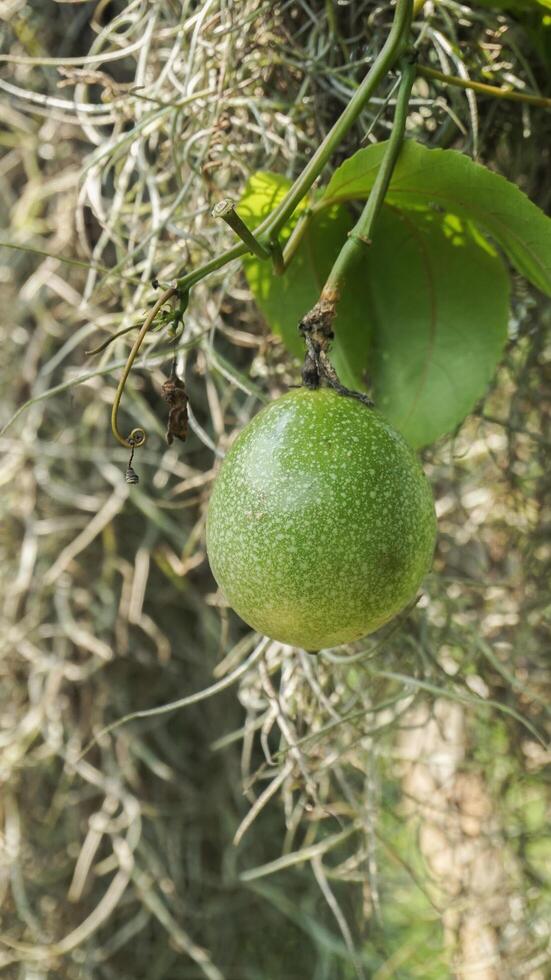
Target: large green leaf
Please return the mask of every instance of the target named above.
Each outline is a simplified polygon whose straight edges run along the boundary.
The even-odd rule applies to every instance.
[[[304,344],[298,330],[298,325],[302,317],[316,302],[331,268],[354,221],[352,217],[344,207],[335,206],[316,215],[309,223],[295,257],[283,276],[275,277],[270,264],[248,255],[244,261],[244,268],[250,288],[271,329],[282,337],[289,351],[298,357],[304,355]],[[361,281],[355,281],[348,287],[341,300],[335,324],[336,337],[331,358],[344,383],[354,378],[357,382],[357,365],[367,366],[370,340],[366,321],[364,295]],[[253,228],[275,207],[291,183],[278,175],[260,171],[250,178],[237,210],[249,226]],[[296,211],[294,217],[282,234],[282,242],[286,241],[299,216]]]
[[[471,221],[503,250],[517,270],[541,290],[551,296],[551,221],[517,186],[454,150],[429,149],[409,139],[404,144],[386,198],[386,202],[408,210],[432,207]],[[353,199],[362,199],[368,196],[386,146],[384,142],[358,151],[335,171],[324,194],[326,202],[340,203]]]
[[[376,239],[366,255],[365,270],[366,302],[374,344],[369,371],[372,378],[374,399],[377,406],[414,446],[422,446],[451,431],[465,417],[485,391],[501,355],[507,332],[508,308],[508,276],[501,260],[475,233],[469,223],[454,216],[429,212],[400,211],[385,206],[378,220]]]
[[[249,227],[254,228],[271,213],[284,197],[291,185],[291,181],[282,175],[268,171],[257,171],[249,177],[243,194],[237,206],[237,210]],[[299,205],[289,222],[284,229],[281,238],[285,241],[288,237],[298,218],[306,206],[304,200]]]
[[[508,279],[501,259],[467,220],[428,209],[416,211],[385,207],[380,215],[373,244],[366,250],[364,263],[342,296],[335,324],[336,339],[331,357],[342,381],[350,387],[364,388],[368,377],[378,407],[415,446],[421,446],[454,429],[483,394],[501,354],[507,331]],[[315,217],[284,277],[275,277],[269,264],[251,257],[246,260],[246,273],[252,291],[273,330],[280,334],[291,351],[300,355],[302,348],[296,327],[300,319],[316,301],[333,262],[345,239],[353,218],[335,205]],[[263,173],[260,180],[253,179],[239,211],[253,226],[264,213],[263,198],[274,200],[274,187],[281,179]]]

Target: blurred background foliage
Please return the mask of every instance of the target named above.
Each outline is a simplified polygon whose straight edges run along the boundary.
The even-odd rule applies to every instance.
[[[362,644],[313,657],[252,635],[222,603],[204,557],[204,519],[210,484],[228,441],[262,403],[299,379],[299,368],[267,330],[250,299],[240,267],[228,267],[196,288],[176,348],[192,405],[190,441],[167,448],[161,388],[175,346],[162,330],[151,334],[123,399],[124,430],[143,423],[151,438],[135,458],[141,484],[125,486],[126,452],[114,443],[109,426],[110,405],[132,332],[92,357],[85,352],[141,320],[156,296],[152,278],[164,284],[231,244],[230,231],[212,221],[209,208],[224,195],[238,198],[250,172],[262,167],[293,177],[339,114],[389,30],[391,4],[371,2],[220,0],[73,2],[2,0],[0,204],[4,247],[0,250],[2,422],[21,412],[1,436],[3,626],[0,699],[0,871],[2,975],[15,980],[221,979],[518,977],[545,980],[551,964],[551,845],[549,837],[549,532],[549,307],[521,281],[516,280],[508,346],[493,388],[460,430],[423,453],[437,500],[440,535],[434,570],[415,609]],[[459,3],[418,3],[414,31],[421,59],[443,70],[549,95],[549,10],[546,2]],[[549,206],[550,113],[416,81],[409,133],[429,145],[458,148],[517,182],[544,210]],[[386,138],[392,113],[393,78],[387,80],[331,163],[336,165],[363,142]],[[104,727],[129,712],[157,707],[216,685],[221,691],[175,711],[127,723],[83,750]]]

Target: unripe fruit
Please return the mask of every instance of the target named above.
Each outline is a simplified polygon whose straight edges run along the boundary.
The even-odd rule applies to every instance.
[[[436,527],[432,493],[416,457],[404,439],[377,412],[352,397],[337,395],[332,389],[301,389],[287,394],[263,408],[241,432],[223,462],[210,499],[207,522],[207,550],[213,574],[231,606],[252,628],[273,638],[312,651],[356,640],[386,623],[412,599],[432,561]]]

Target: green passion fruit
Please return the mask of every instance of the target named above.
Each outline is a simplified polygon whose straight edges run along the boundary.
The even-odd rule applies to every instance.
[[[303,388],[286,394],[263,408],[240,433],[223,462],[213,488],[207,515],[207,550],[212,572],[226,599],[242,619],[254,629],[277,640],[314,652],[362,638],[388,621],[413,598],[432,561],[436,530],[432,492],[414,453],[399,433],[379,413],[357,400],[325,388],[314,390]]]

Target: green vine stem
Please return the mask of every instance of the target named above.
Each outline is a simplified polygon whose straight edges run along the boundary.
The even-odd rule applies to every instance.
[[[380,82],[401,57],[407,45],[413,10],[413,0],[397,0],[394,20],[386,41],[367,74],[349,103],[281,202],[255,229],[255,238],[273,255],[277,255],[277,236],[320,174],[336,148],[354,124]],[[186,291],[210,274],[243,255],[249,250],[245,244],[239,244],[195,270],[182,277],[178,282],[179,287]]]
[[[279,206],[254,230],[258,238],[264,236],[273,239],[275,233],[281,229],[321,172],[325,164],[340,140],[344,137],[363,109],[383,76],[396,62],[405,43],[411,20],[410,0],[398,1],[394,22],[387,41],[366,77],[346,109]],[[434,79],[453,86],[471,89],[478,93],[544,108],[551,108],[551,99],[527,93],[523,93],[445,74],[429,66],[417,65],[417,74],[428,79]],[[248,249],[243,245],[237,245],[179,280],[179,284],[188,289],[212,273],[245,254]],[[288,243],[284,252],[285,266],[290,260],[293,250]],[[268,241],[268,248],[273,248],[273,241]],[[297,186],[302,196],[297,196]],[[299,235],[293,245],[298,245]]]
[[[380,82],[403,54],[406,47],[413,13],[413,0],[397,0],[394,18],[388,37],[365,78],[341,115],[279,205],[252,233],[240,218],[230,202],[221,202],[215,209],[215,216],[225,219],[241,238],[242,242],[179,279],[176,286],[169,289],[159,298],[145,320],[131,350],[116,391],[112,409],[111,426],[114,435],[121,445],[133,449],[144,444],[147,435],[142,427],[134,428],[128,437],[124,437],[118,428],[118,413],[123,391],[131,369],[143,341],[163,304],[176,295],[183,296],[188,294],[190,289],[208,275],[250,251],[263,259],[272,259],[276,275],[284,272],[284,261],[278,235],[322,171],[335,149],[355,122]]]
[[[270,252],[261,244],[236,211],[234,202],[229,199],[223,199],[214,206],[211,213],[214,218],[224,220],[235,233],[242,241],[247,248],[247,250],[263,260],[270,259]]]
[[[312,389],[319,387],[321,379],[340,394],[357,398],[369,406],[374,405],[366,394],[346,389],[340,381],[328,357],[330,343],[333,338],[333,324],[339,300],[347,279],[365,254],[365,248],[370,246],[373,226],[382,207],[403,142],[408,112],[409,101],[417,68],[413,62],[405,62],[400,79],[392,130],[370,194],[359,219],[351,231],[334,264],[323,288],[319,300],[300,322],[299,329],[305,341],[306,352],[302,373],[303,384]]]
[[[408,41],[413,13],[413,0],[397,0],[395,15],[389,34],[366,77],[339,118],[318,148],[300,176],[294,183],[283,200],[269,217],[266,222],[257,229],[257,235],[264,233],[269,239],[277,235],[284,226],[325,166],[337,145],[341,142],[371,97],[375,89],[404,53]]]
[[[174,297],[180,294],[180,290],[176,287],[171,287],[162,294],[156,302],[146,318],[132,347],[118,385],[113,402],[111,417],[111,426],[113,434],[121,445],[132,450],[144,444],[146,440],[146,434],[143,428],[139,427],[133,429],[128,437],[123,436],[118,427],[118,412],[125,385],[137,354],[146,335],[163,305]]]
[[[337,301],[347,277],[356,264],[363,258],[365,250],[371,243],[371,235],[374,224],[383,204],[402,145],[405,131],[410,96],[417,69],[413,62],[404,66],[401,76],[391,134],[387,144],[383,158],[367,201],[361,215],[353,229],[349,232],[348,237],[333,266],[321,294],[321,299]]]
[[[184,295],[201,280],[252,250],[259,258],[272,260],[276,274],[282,273],[294,254],[310,217],[318,208],[314,207],[301,218],[283,253],[278,240],[279,234],[322,171],[335,149],[353,125],[383,78],[402,56],[407,46],[412,17],[422,8],[423,0],[397,0],[394,19],[388,38],[352,99],[281,202],[252,233],[232,208],[229,222],[242,238],[242,242],[180,278],[176,286],[166,291],[158,300],[144,322],[131,350],[115,395],[111,420],[113,434],[122,446],[132,449],[145,443],[146,433],[141,427],[134,428],[128,437],[123,436],[118,427],[118,411],[126,382],[143,340],[164,303],[175,295]],[[333,268],[322,293],[322,299],[328,307],[326,314],[334,316],[336,300],[347,273],[369,243],[370,231],[386,192],[394,164],[401,145],[409,95],[416,71],[420,76],[495,97],[551,109],[551,99],[444,74],[434,68],[418,65],[404,67],[393,128],[385,156],[362,216],[350,235]],[[107,345],[102,345],[91,353],[98,353]],[[64,260],[76,265],[83,264],[69,259]],[[227,221],[228,213],[219,213]],[[308,317],[303,322],[307,329]]]
[[[529,93],[525,93],[463,78],[446,74],[429,66],[418,65],[417,72],[421,76],[428,79],[440,81],[446,84],[466,89],[470,89],[481,94],[489,95],[493,97],[535,106],[551,109],[551,98],[544,97]]]
[[[416,75],[466,89],[470,89],[494,97],[531,105],[542,108],[551,108],[551,98],[501,88],[483,83],[448,75],[429,67],[416,63]],[[310,207],[301,214],[283,251],[284,267],[288,266],[300,244],[311,219],[317,214],[334,205],[335,200],[322,198],[321,200],[312,203]]]

